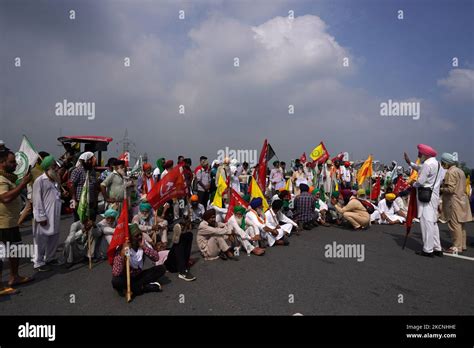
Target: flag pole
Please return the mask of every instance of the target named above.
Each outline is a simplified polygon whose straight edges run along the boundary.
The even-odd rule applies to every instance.
[[[128,246],[127,246],[125,250],[126,264],[126,278],[127,282],[126,299],[127,303],[131,302],[132,295],[131,288],[130,266],[130,251]],[[124,182],[124,202],[128,199],[127,195],[127,191],[125,183],[125,179]],[[129,239],[129,231],[126,235],[126,238],[125,243],[128,245]],[[128,224],[128,221],[124,222]],[[123,203],[122,205],[122,210],[123,208]],[[127,210],[128,208],[128,203],[127,205]],[[128,217],[128,213],[127,211],[127,215]],[[126,230],[128,231],[128,227]]]
[[[370,166],[371,166],[370,174],[372,174],[369,177],[369,202],[371,202],[372,185],[372,175],[373,167],[372,169],[373,161],[371,160]],[[372,154],[371,156],[370,154],[371,158],[372,160]]]
[[[88,254],[89,262],[89,270],[93,269],[92,268],[92,264],[91,251],[91,232],[89,229],[88,234],[88,252],[89,256]]]

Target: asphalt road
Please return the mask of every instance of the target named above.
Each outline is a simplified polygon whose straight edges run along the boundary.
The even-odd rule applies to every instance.
[[[138,314],[169,315],[290,315],[297,313],[308,315],[465,315],[474,313],[474,299],[471,292],[474,287],[474,261],[450,257],[429,259],[415,255],[414,251],[421,248],[421,238],[419,225],[415,224],[405,250],[401,248],[404,237],[404,226],[372,226],[369,230],[357,232],[337,227],[319,227],[292,237],[288,247],[279,246],[268,249],[264,257],[241,255],[238,261],[205,261],[199,255],[194,244],[192,257],[198,258],[198,262],[191,270],[198,279],[193,282],[186,282],[177,278],[176,274],[167,273],[160,281],[164,292],[141,295],[129,304],[111,288],[111,268],[107,262],[96,263],[91,271],[86,265],[80,264],[68,270],[59,265],[51,272],[36,274],[34,282],[21,287],[21,294],[0,298],[0,315],[134,315]],[[364,244],[365,260],[359,263],[356,258],[325,258],[325,246],[334,242],[341,244]],[[34,274],[32,264],[25,259],[20,268],[21,274],[30,276]],[[440,226],[443,247],[449,245],[449,235],[446,224]],[[61,241],[65,240],[71,219],[62,220]],[[474,222],[467,225],[468,244],[474,243]],[[31,228],[23,228],[22,232],[24,243],[31,243]],[[470,247],[464,256],[474,257],[474,248]],[[4,266],[4,281],[7,274],[8,262]],[[75,299],[75,303],[71,303],[71,294]]]

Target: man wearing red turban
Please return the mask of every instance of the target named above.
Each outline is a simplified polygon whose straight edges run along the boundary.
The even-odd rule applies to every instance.
[[[155,180],[153,176],[153,172],[152,167],[150,163],[144,163],[142,167],[143,171],[143,175],[138,178],[137,185],[137,191],[140,197],[146,196],[151,190],[155,184]]]

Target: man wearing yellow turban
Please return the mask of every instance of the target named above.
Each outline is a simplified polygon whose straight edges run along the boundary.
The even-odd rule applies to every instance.
[[[389,225],[398,224],[402,224],[405,222],[406,216],[395,201],[397,196],[393,193],[390,192],[385,194],[385,197],[379,203],[376,210],[372,215],[372,220],[380,224],[391,224]]]

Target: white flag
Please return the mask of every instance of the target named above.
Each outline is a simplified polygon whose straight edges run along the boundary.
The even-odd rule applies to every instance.
[[[143,161],[142,156],[139,156],[139,157],[136,162],[134,166],[131,171],[132,175],[133,174],[140,172],[142,169],[142,165]]]
[[[20,180],[23,176],[27,173],[29,166],[33,167],[36,163],[39,156],[35,149],[26,136],[23,136],[22,142],[19,151],[15,155],[16,157],[17,167],[14,173],[17,175]]]

